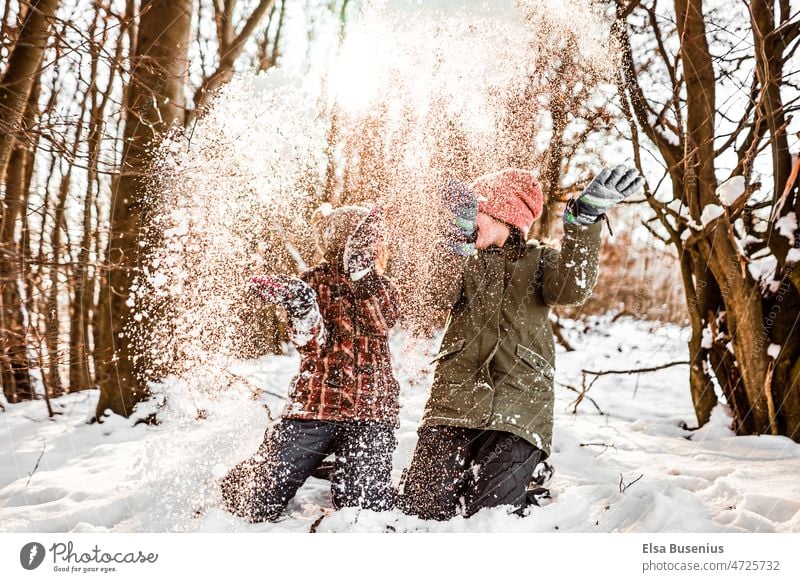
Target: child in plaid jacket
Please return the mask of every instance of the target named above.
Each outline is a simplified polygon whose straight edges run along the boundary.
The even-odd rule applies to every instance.
[[[278,275],[251,278],[251,288],[261,299],[285,307],[290,321],[290,337],[301,356],[300,371],[292,380],[289,402],[280,421],[266,432],[263,442],[256,455],[233,468],[222,481],[223,498],[230,511],[255,522],[277,520],[298,489],[330,453],[335,454],[335,466],[331,477],[333,502],[336,507],[357,506],[375,510],[391,509],[391,457],[396,444],[394,429],[397,423],[399,384],[393,376],[387,334],[398,319],[398,291],[392,282],[376,270],[379,234],[377,213],[353,205],[332,210],[318,209],[312,219],[324,260],[296,278]]]

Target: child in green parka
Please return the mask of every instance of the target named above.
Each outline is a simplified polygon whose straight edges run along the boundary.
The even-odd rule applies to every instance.
[[[579,305],[587,300],[597,279],[601,225],[607,211],[623,199],[640,190],[644,181],[635,170],[619,166],[603,170],[576,199],[570,199],[563,217],[564,233],[560,251],[527,238],[531,227],[542,213],[543,193],[531,171],[509,169],[483,176],[468,185],[451,182],[443,199],[453,218],[447,241],[448,250],[439,265],[442,284],[429,300],[434,306],[450,310],[441,348],[437,356],[433,385],[418,434],[419,438],[401,495],[403,510],[426,519],[447,519],[459,513],[468,516],[485,507],[508,505],[519,511],[526,505],[526,492],[534,472],[542,472],[550,453],[553,420],[555,348],[548,312],[556,305]]]

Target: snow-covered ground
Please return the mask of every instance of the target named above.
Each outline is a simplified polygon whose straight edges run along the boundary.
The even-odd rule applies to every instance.
[[[682,427],[696,425],[689,394],[686,365],[640,375],[612,375],[600,377],[588,392],[604,414],[585,398],[572,413],[576,394],[562,385],[581,386],[581,368],[594,370],[636,368],[685,359],[687,331],[673,326],[628,320],[611,323],[607,318],[595,320],[585,332],[569,331],[577,351],[559,351],[557,366],[557,399],[553,456],[556,473],[550,488],[555,501],[520,518],[501,508],[485,510],[467,520],[459,517],[444,523],[424,521],[395,512],[377,513],[352,509],[331,513],[318,524],[318,531],[345,531],[716,532],[800,532],[800,445],[782,436],[733,436],[726,407],[718,406],[709,425],[691,432]],[[251,389],[242,381],[218,396],[209,396],[208,386],[169,386],[158,426],[133,425],[129,419],[113,418],[100,425],[87,425],[99,395],[93,391],[68,395],[54,402],[61,415],[49,421],[43,401],[7,406],[0,416],[0,532],[285,531],[306,532],[331,504],[326,482],[311,478],[288,507],[289,517],[276,524],[250,524],[220,509],[216,482],[226,469],[256,451],[268,421],[262,403],[266,402],[277,417],[290,378],[298,365],[296,353],[237,364],[233,372],[274,394],[261,401],[251,399]],[[395,480],[410,460],[416,440],[415,432],[431,381],[430,359],[439,341],[412,341],[400,330],[392,336],[396,372],[402,386],[402,411],[395,462]],[[197,409],[206,409],[205,418],[198,419]]]

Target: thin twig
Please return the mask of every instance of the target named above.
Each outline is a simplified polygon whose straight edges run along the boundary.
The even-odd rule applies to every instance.
[[[635,374],[656,371],[667,368],[680,365],[689,365],[690,361],[677,361],[657,366],[638,369],[624,370],[591,371],[591,370],[582,369],[582,373],[598,376],[613,374]]]
[[[257,400],[260,395],[265,394],[278,398],[285,401],[287,398],[283,395],[267,390],[261,388],[256,385],[246,377],[235,374],[229,370],[226,369],[222,371],[233,379],[238,380],[245,384],[246,387],[251,390],[253,400]],[[266,412],[268,419],[272,424],[275,420],[268,405],[264,402],[263,406]]]
[[[234,373],[226,369],[221,371],[234,379],[241,381],[252,392],[254,399],[263,394],[273,396],[282,400],[286,400],[286,396],[262,388],[256,385],[246,377]]]
[[[594,399],[590,397],[587,393],[597,379],[596,376],[588,386],[586,384],[586,376],[584,373],[582,381],[582,388],[579,389],[571,385],[558,383],[566,388],[578,394],[578,396],[575,401],[571,402],[569,406],[573,406],[572,414],[576,414],[579,404],[585,399],[591,402],[594,407],[596,408],[600,415],[604,415],[604,413]]]
[[[309,529],[309,533],[317,533],[318,528],[320,523],[331,513],[324,508],[322,508],[322,513],[311,525]]]
[[[640,480],[643,476],[643,474],[642,474],[634,480],[626,485],[623,480],[623,476],[620,472],[620,480],[619,485],[620,493],[624,493],[627,489],[628,488]]]
[[[559,318],[556,314],[554,317],[554,321],[552,321],[552,328],[554,336],[556,339],[568,352],[575,351],[575,349],[569,342],[566,338]]]
[[[595,456],[598,457],[606,452],[611,448],[616,449],[615,444],[597,443],[580,443],[579,447],[599,446],[604,448],[599,453]]]
[[[191,146],[192,139],[194,134],[198,119],[196,116],[193,121],[192,125],[187,141],[187,150],[190,150]]]
[[[589,442],[591,443],[580,443],[579,445],[580,447],[597,446],[601,446],[607,448],[616,448],[615,444],[597,443],[593,443]]]
[[[33,475],[34,475],[37,470],[39,466],[39,464],[44,454],[46,447],[46,443],[43,443],[43,447],[41,452],[37,460],[33,469],[29,474],[29,477],[26,483],[26,488],[28,485]]]

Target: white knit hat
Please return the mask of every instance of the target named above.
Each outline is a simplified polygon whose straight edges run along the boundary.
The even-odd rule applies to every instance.
[[[327,260],[333,260],[343,253],[346,241],[360,223],[371,211],[367,208],[353,205],[334,208],[328,203],[324,203],[312,214],[311,223],[317,235],[317,244]]]

